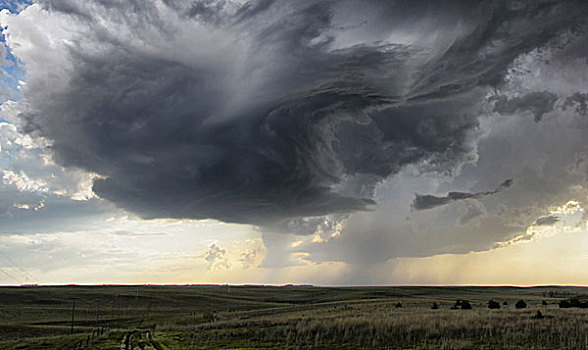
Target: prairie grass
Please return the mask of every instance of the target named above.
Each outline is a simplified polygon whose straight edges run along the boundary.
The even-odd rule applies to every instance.
[[[438,348],[442,349],[471,348],[506,349],[523,348],[546,349],[581,349],[587,347],[588,313],[584,310],[542,309],[546,316],[542,319],[533,319],[536,309],[514,310],[490,310],[486,309],[468,310],[431,310],[426,306],[397,310],[386,305],[356,305],[351,309],[336,309],[320,307],[312,311],[281,313],[241,319],[232,319],[182,328],[168,326],[159,330],[163,332],[184,332],[177,336],[179,346],[183,339],[205,343],[230,340],[247,343],[280,344],[286,347],[298,348],[303,347],[325,348],[342,347],[392,348]]]
[[[588,309],[557,307],[561,298],[578,297],[587,292],[586,288],[562,287],[513,288],[509,287],[368,287],[334,288],[243,286],[227,288],[223,286],[113,286],[83,287],[0,288],[0,349],[72,349],[83,340],[91,339],[88,349],[121,349],[121,345],[131,335],[129,343],[133,348],[192,349],[582,349],[588,348]],[[470,301],[473,310],[451,310],[457,299]],[[74,335],[70,335],[72,297],[81,298],[76,302]],[[99,325],[112,329],[106,334],[94,337],[92,331]],[[489,310],[487,304],[490,299],[501,302],[501,309]],[[517,310],[514,303],[523,298],[529,308]],[[534,317],[538,310],[545,316],[539,319]],[[432,303],[437,303],[441,309],[431,310]],[[97,302],[101,306],[97,321]]]

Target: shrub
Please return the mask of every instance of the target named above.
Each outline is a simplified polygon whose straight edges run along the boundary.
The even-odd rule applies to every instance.
[[[546,306],[547,305],[548,305],[546,301],[544,299],[542,302],[542,305]]]
[[[500,303],[493,300],[490,300],[488,303],[488,308],[491,309],[500,309]]]
[[[459,300],[459,299],[455,302],[454,306],[451,307],[451,309],[458,309],[467,310],[472,309],[471,304],[466,300]]]
[[[208,311],[203,314],[203,318],[204,322],[213,322],[217,320],[217,318],[215,314],[212,312]]]
[[[435,310],[438,309],[439,309],[439,305],[435,302],[434,302],[431,307],[431,309]]]
[[[581,300],[577,298],[573,298],[569,300],[571,301],[570,302],[572,307],[583,308],[588,308],[588,302],[584,302],[580,301]]]
[[[507,306],[508,304],[507,300],[506,302],[505,300],[503,303],[504,306]]]
[[[523,309],[527,307],[527,303],[523,300],[520,300],[515,304],[515,308],[518,309]]]
[[[537,310],[537,312],[533,318],[537,320],[540,320],[546,317],[540,312],[542,311]]]
[[[561,300],[559,303],[559,307],[562,308],[588,308],[588,302],[583,302],[581,301],[577,298],[570,298],[572,299],[565,300]]]
[[[531,318],[536,319],[542,319],[544,318],[543,314],[539,311],[537,311],[535,315]]]

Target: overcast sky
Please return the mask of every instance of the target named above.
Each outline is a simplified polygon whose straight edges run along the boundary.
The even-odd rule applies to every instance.
[[[588,214],[584,211],[588,198],[588,3],[579,0],[503,1],[403,1],[85,0],[0,1],[0,283],[307,283],[331,285],[401,284],[588,284]]]

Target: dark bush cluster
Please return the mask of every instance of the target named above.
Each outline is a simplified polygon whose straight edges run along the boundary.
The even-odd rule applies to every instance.
[[[438,309],[439,309],[439,305],[435,302],[434,302],[431,307],[431,309],[435,310]]]
[[[490,300],[488,303],[488,308],[491,309],[500,309],[500,303],[493,300]]]
[[[561,300],[559,303],[559,307],[562,308],[588,308],[588,302],[583,302],[579,300],[581,299],[575,298],[570,298],[572,299],[565,300]]]
[[[520,300],[515,304],[515,308],[518,309],[523,309],[527,307],[527,303],[523,300]]]
[[[452,305],[451,309],[455,310],[457,309],[468,310],[472,309],[472,307],[470,303],[466,300],[457,300],[453,306]]]
[[[545,316],[540,312],[542,311],[537,311],[535,315],[531,317],[534,319],[543,319]]]

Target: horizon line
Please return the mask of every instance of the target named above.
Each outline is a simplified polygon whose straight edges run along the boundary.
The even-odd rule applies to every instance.
[[[250,283],[235,284],[225,283],[125,283],[87,283],[74,283],[38,284],[35,283],[31,284],[0,284],[0,288],[19,287],[31,288],[38,287],[297,287],[330,288],[404,288],[415,287],[438,288],[588,288],[588,285],[564,284],[531,284],[527,285],[505,284],[395,284],[377,285],[379,284],[353,285],[333,285],[299,284],[294,283],[278,284]]]

